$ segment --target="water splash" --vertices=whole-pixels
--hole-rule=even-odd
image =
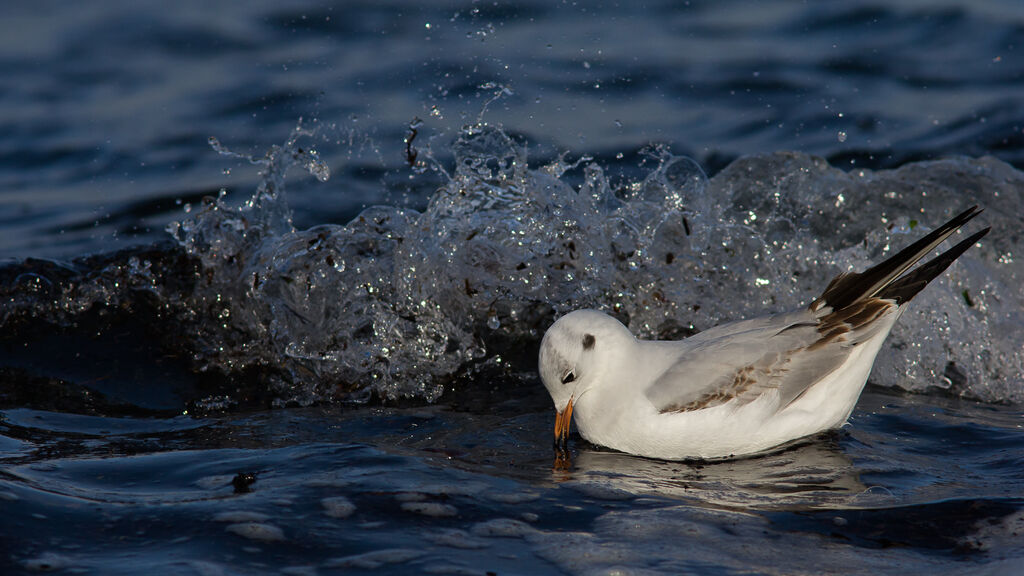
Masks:
[[[934,389],[993,401],[1024,401],[1024,286],[1015,214],[1024,213],[1019,193],[1024,174],[994,159],[959,159],[908,165],[896,171],[845,173],[812,156],[788,153],[742,158],[709,180],[695,163],[656,146],[647,152],[647,176],[613,187],[600,164],[584,157],[531,168],[525,148],[496,126],[477,124],[465,127],[452,145],[454,168],[434,167],[444,181],[422,212],[388,206],[371,206],[350,222],[295,230],[286,201],[285,174],[296,165],[324,181],[329,173],[313,149],[301,145],[314,134],[298,127],[286,142],[259,158],[238,154],[212,140],[215,150],[257,164],[263,181],[248,201],[233,207],[223,192],[168,228],[189,261],[177,261],[156,249],[124,262],[36,267],[6,281],[4,319],[45,317],[64,326],[95,306],[132,309],[131,294],[144,294],[159,317],[175,319],[174,354],[188,356],[198,370],[270,379],[269,395],[280,405],[368,397],[437,399],[448,386],[480,384],[479,371],[508,366],[532,374],[536,342],[556,316],[577,308],[596,307],[617,316],[642,338],[679,338],[727,321],[804,306],[839,272],[864,267],[905,246],[967,205],[978,203],[988,209],[979,219],[994,231],[917,298],[896,327],[871,376],[874,382],[919,391]],[[230,406],[237,400],[218,391],[210,406]]]
[[[273,364],[284,369],[282,402],[308,403],[344,391],[371,390],[388,397],[411,396],[437,399],[446,380],[499,353],[486,345],[496,331],[507,340],[532,340],[553,316],[579,306],[599,306],[613,298],[615,310],[625,318],[654,310],[641,296],[654,288],[657,275],[649,255],[659,233],[680,225],[688,198],[700,199],[707,179],[691,161],[662,155],[659,166],[646,180],[620,197],[613,192],[598,165],[584,163],[585,183],[577,191],[559,178],[579,165],[560,161],[538,170],[529,169],[525,151],[497,127],[480,124],[467,127],[453,145],[455,170],[422,213],[390,207],[371,207],[345,226],[325,225],[304,231],[293,230],[284,197],[283,177],[288,168],[307,159],[297,152],[299,132],[259,161],[230,152],[214,141],[215,150],[260,164],[263,182],[252,199],[236,209],[228,206],[223,195],[169,230],[186,251],[201,261],[204,271],[194,297],[199,310],[217,320],[196,336],[203,367],[234,371]]]
[[[327,173],[314,154],[298,147],[301,129],[261,159],[246,158],[262,167],[263,182],[251,201],[232,209],[219,197],[171,230],[183,247],[202,261],[205,272],[196,298],[218,327],[197,340],[207,366],[234,371],[258,365],[282,367],[281,401],[305,403],[352,392],[437,399],[452,378],[504,353],[490,341],[534,343],[554,316],[582,307],[601,308],[617,316],[642,337],[681,337],[729,320],[805,305],[838,272],[876,261],[924,232],[910,229],[907,215],[934,226],[969,202],[996,207],[1006,199],[981,192],[984,182],[1020,174],[992,160],[911,165],[900,171],[843,173],[817,158],[788,153],[739,160],[710,182],[696,163],[655,147],[647,153],[654,166],[645,178],[614,190],[599,164],[585,159],[530,168],[525,149],[497,127],[482,123],[466,126],[452,146],[455,164],[422,213],[393,207],[371,207],[347,225],[323,225],[303,232],[292,229],[283,192],[285,171],[297,164],[319,176]],[[990,399],[1020,398],[1020,291],[1016,264],[998,264],[997,250],[988,245],[972,252],[923,295],[899,325],[872,378],[878,382],[918,389],[938,385]],[[967,180],[977,193],[967,202],[952,187]],[[564,178],[571,171],[583,171],[582,183],[574,188]],[[935,174],[961,174],[934,189]],[[985,214],[992,224],[1011,211],[995,209]],[[964,289],[972,294],[971,306],[963,298]]]

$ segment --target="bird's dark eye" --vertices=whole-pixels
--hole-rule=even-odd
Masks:
[[[568,371],[563,377],[561,382],[563,383],[561,384],[567,384],[573,382],[575,379],[575,375],[573,371]]]

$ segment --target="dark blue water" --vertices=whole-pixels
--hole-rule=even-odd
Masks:
[[[1016,3],[49,3],[0,8],[0,566],[5,574],[52,570],[71,574],[1015,573],[1024,561],[1024,392],[1014,368],[1021,361],[1020,183],[1024,183],[1024,9]],[[440,308],[459,299],[421,286],[387,296],[390,300],[325,297],[318,309],[311,304],[314,284],[285,299],[286,288],[323,270],[318,254],[345,255],[347,272],[413,257],[388,230],[408,232],[392,211],[339,231],[369,205],[384,204],[427,213],[466,181],[456,166],[484,122],[528,152],[529,165],[566,167],[586,155],[603,176],[574,167],[562,180],[573,187],[602,181],[622,199],[630,196],[665,156],[653,144],[694,159],[713,178],[688,199],[751,231],[766,219],[763,203],[779,190],[801,194],[757,237],[801,240],[778,253],[823,266],[821,254],[839,252],[829,266],[861,263],[962,202],[981,202],[993,227],[990,240],[923,297],[883,356],[876,381],[916,392],[870,387],[847,427],[775,453],[728,463],[662,463],[575,444],[570,470],[553,470],[550,450],[551,407],[531,365],[551,310],[537,310],[536,302],[603,303],[601,294],[519,293],[482,275],[456,283],[460,298],[493,297],[497,305],[434,314],[400,307],[396,294],[427,294]],[[301,163],[321,159],[332,174],[327,184],[296,170],[233,255],[249,257],[244,265],[219,254],[234,236],[185,235],[172,243],[167,224],[196,220],[221,226],[261,183],[283,184],[267,168],[211,150],[209,138],[258,160],[301,124],[314,133],[289,150]],[[740,270],[720,282],[768,283],[773,294],[739,290],[743,312],[775,309],[818,288],[818,273],[806,272],[810,287],[781,286],[763,267]],[[648,336],[703,328],[725,313],[707,303],[687,305],[678,326],[641,328]],[[250,270],[276,270],[275,307],[245,308]],[[528,155],[483,143],[473,154],[500,193],[506,162]],[[332,342],[349,353],[327,354],[310,311],[340,314],[351,332]],[[273,243],[276,208],[291,209],[298,232]],[[489,259],[513,269],[524,255],[515,246],[494,242]],[[481,239],[518,214],[514,198],[480,226]],[[846,177],[804,155],[732,162],[748,155],[790,150],[823,157]],[[196,216],[224,188],[225,220]],[[345,284],[376,289],[404,282],[365,276]],[[424,350],[438,351],[426,369],[409,359]],[[734,270],[724,251],[703,254]]]
[[[221,188],[249,190],[256,176],[209,152],[208,136],[256,154],[281,141],[299,117],[334,127],[320,151],[335,173],[333,186],[296,189],[292,201],[301,229],[325,222],[346,222],[364,204],[405,200],[419,206],[432,185],[403,171],[405,126],[416,116],[425,121],[417,145],[474,121],[498,84],[514,92],[488,108],[487,118],[524,137],[541,157],[568,151],[602,157],[610,166],[621,152],[626,167],[636,166],[635,152],[651,142],[664,142],[713,171],[742,154],[797,150],[826,157],[840,167],[893,167],[911,160],[957,155],[993,155],[1019,167],[1024,161],[1021,87],[1024,34],[1018,3],[895,3],[806,5],[798,2],[656,3],[602,3],[587,6],[553,2],[353,3],[332,7],[314,3],[182,2],[173,9],[127,1],[53,7],[45,2],[3,9],[0,69],[5,80],[0,102],[1,257],[70,256],[161,237],[164,224],[181,215],[177,201],[192,202]],[[439,143],[436,155],[450,156]]]

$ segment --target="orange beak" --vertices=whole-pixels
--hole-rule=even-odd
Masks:
[[[557,412],[554,433],[554,446],[556,451],[563,452],[568,451],[568,437],[572,418],[573,406],[572,398],[571,397],[565,409],[563,412]]]

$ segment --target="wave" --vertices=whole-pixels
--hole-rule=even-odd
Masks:
[[[286,201],[285,174],[296,165],[327,181],[330,172],[309,144],[312,134],[300,127],[262,158],[246,158],[260,167],[261,183],[250,200],[232,207],[225,194],[207,200],[168,228],[175,244],[67,264],[33,261],[5,268],[0,277],[5,306],[1,323],[14,331],[39,322],[69,329],[81,315],[101,310],[151,314],[161,345],[188,359],[192,369],[251,382],[249,391],[210,395],[193,404],[201,410],[228,407],[255,391],[277,405],[383,397],[435,400],[454,386],[488,386],[493,375],[531,374],[539,338],[554,317],[580,307],[600,308],[616,316],[641,338],[680,338],[729,320],[795,308],[812,300],[836,274],[881,260],[972,203],[986,209],[979,218],[994,231],[914,300],[880,354],[870,381],[918,392],[936,391],[996,402],[1024,402],[1024,301],[1019,234],[1024,174],[993,158],[960,158],[908,164],[896,170],[844,172],[815,157],[789,151],[740,158],[709,179],[695,162],[656,146],[646,151],[647,174],[616,186],[597,162],[584,158],[531,167],[526,149],[499,127],[482,122],[465,127],[450,147],[455,167],[445,167],[425,153],[415,166],[441,174],[443,182],[422,212],[393,206],[371,206],[350,222],[296,230]],[[220,153],[234,154],[213,140]]]

